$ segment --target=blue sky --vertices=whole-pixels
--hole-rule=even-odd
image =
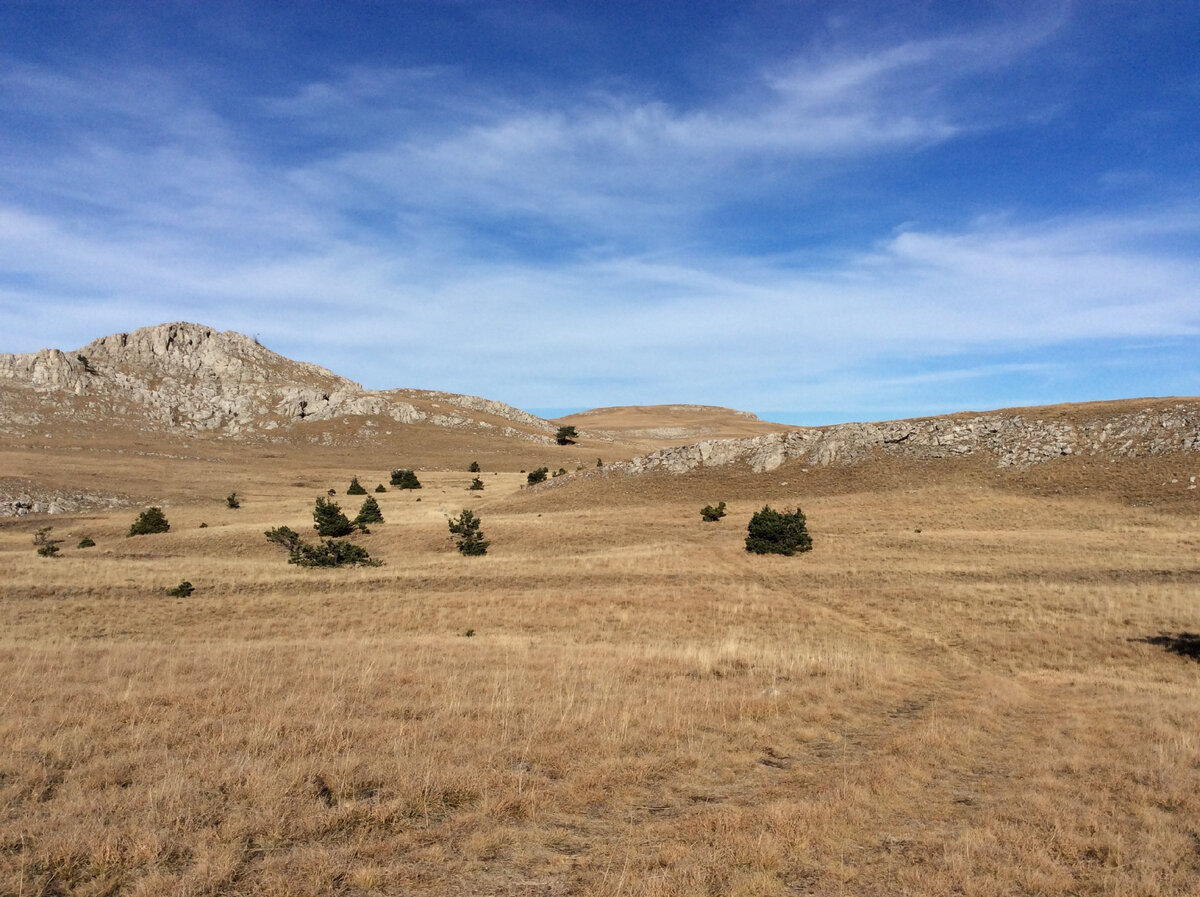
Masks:
[[[479,394],[535,410],[678,402],[728,405],[791,422],[875,419],[1027,404],[1200,392],[1200,6],[1177,2],[981,3],[467,3],[0,2],[0,352],[77,347],[100,335],[183,319],[248,333],[287,356],[320,363],[371,388],[424,387]]]

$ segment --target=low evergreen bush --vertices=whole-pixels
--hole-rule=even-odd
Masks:
[[[714,522],[718,521],[726,515],[725,509],[726,505],[725,501],[720,501],[717,506],[708,505],[701,509],[700,513],[704,521],[709,522]]]
[[[472,461],[468,468],[468,472],[475,473],[479,473],[481,469],[479,463],[476,461]]]
[[[194,592],[194,588],[191,582],[184,580],[179,585],[172,589],[167,590],[167,595],[173,597],[185,598],[190,596]]]
[[[484,489],[484,483],[480,477],[476,476],[473,479],[469,489],[471,491],[479,491]]]
[[[57,555],[60,549],[57,544],[51,543],[49,544],[44,544],[37,548],[37,555],[44,557],[53,557]]]
[[[548,467],[542,467],[528,473],[527,478],[528,485],[534,485],[543,482],[547,477],[549,473]]]
[[[759,554],[774,553],[789,556],[812,549],[812,541],[807,531],[805,517],[799,508],[794,511],[778,512],[765,505],[762,510],[755,513],[749,523],[745,546],[747,551]]]
[[[349,486],[346,494],[351,495],[363,495],[367,494],[366,490],[359,482],[356,476],[354,476]]]
[[[161,508],[157,507],[150,507],[143,511],[131,526],[128,536],[161,533],[169,532],[170,525]]]
[[[231,492],[226,498],[227,507],[231,509],[236,509],[240,508],[240,503],[236,496],[236,492]]]
[[[560,445],[564,445],[573,444],[578,435],[575,426],[561,426],[556,433],[556,442]]]
[[[87,548],[94,547],[96,543],[89,537],[84,536],[78,544],[78,549],[83,549]]]
[[[344,540],[331,539],[323,541],[316,545],[303,543],[289,556],[289,563],[309,567],[339,567],[349,565],[381,566],[381,562],[372,559],[365,548]]]
[[[391,471],[391,477],[390,484],[401,489],[420,489],[422,486],[413,469],[397,469]]]
[[[386,489],[382,484],[378,484],[373,491],[376,493],[386,493]]]

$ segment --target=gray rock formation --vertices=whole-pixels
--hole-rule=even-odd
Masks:
[[[261,434],[334,418],[377,416],[403,425],[424,421],[440,427],[495,429],[498,421],[511,421],[507,435],[549,443],[553,424],[505,404],[470,396],[403,391],[370,391],[324,368],[284,358],[242,334],[186,323],[171,323],[104,337],[72,353],[47,348],[31,354],[0,354],[0,385],[47,400],[40,403],[11,401],[0,418],[0,428],[35,427],[61,411],[76,422],[133,418],[160,429],[178,431],[213,431],[233,437]],[[429,413],[405,399],[410,396],[435,397],[452,408],[446,413]],[[462,411],[481,413],[492,421]]]
[[[743,439],[711,440],[657,451],[648,455],[573,476],[606,476],[616,473],[637,474],[657,470],[680,474],[699,468],[742,464],[757,472],[771,471],[788,461],[799,460],[813,466],[850,465],[881,454],[923,459],[959,457],[985,452],[994,457],[998,467],[1022,468],[1070,455],[1128,458],[1179,452],[1200,452],[1200,404],[1180,402],[1167,409],[1149,409],[1079,424],[1062,421],[1030,420],[1018,413],[992,413],[966,417],[941,417],[871,423],[853,423],[817,428],[797,428],[784,432]],[[546,484],[551,487],[561,485],[568,477]]]

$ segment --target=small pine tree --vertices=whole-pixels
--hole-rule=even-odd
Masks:
[[[468,509],[463,509],[457,519],[450,519],[448,523],[450,532],[459,537],[456,542],[458,550],[465,556],[480,556],[486,554],[490,541],[483,540],[483,534],[480,529],[481,520]]]
[[[548,467],[542,467],[528,473],[527,478],[528,485],[534,485],[543,482],[547,477],[549,473]]]
[[[755,513],[749,523],[745,546],[747,551],[759,554],[774,553],[791,556],[798,552],[810,551],[812,547],[812,541],[807,531],[805,517],[799,508],[794,511],[778,512],[765,505],[762,510]]]
[[[161,508],[157,507],[150,507],[143,511],[131,526],[128,536],[161,533],[169,532],[170,526]]]
[[[49,534],[52,530],[54,526],[45,526],[37,530],[33,537],[33,545],[38,546],[48,544],[52,544],[55,540],[49,539]]]
[[[77,547],[80,549],[90,548],[95,546],[97,544],[89,537],[86,536],[82,538]]]
[[[726,505],[725,501],[720,501],[716,507],[708,505],[701,509],[700,513],[704,521],[709,522],[714,522],[718,521],[726,515],[725,509]]]
[[[603,465],[602,459],[598,457],[596,461],[596,465],[595,466],[600,469]]]
[[[194,588],[191,582],[184,580],[179,585],[172,589],[167,590],[167,595],[173,597],[187,598],[194,592]]]
[[[37,548],[37,555],[44,557],[53,557],[57,555],[60,550],[58,545],[53,543],[44,544]]]
[[[476,461],[472,461],[468,468],[468,472],[475,473],[479,473],[481,469],[479,463]]]
[[[391,477],[390,484],[401,489],[421,489],[422,485],[412,469],[397,469],[391,471]]]
[[[341,510],[339,505],[332,501],[318,497],[315,506],[313,514],[314,520],[314,528],[319,536],[323,538],[334,538],[349,535],[355,527]]]
[[[347,490],[347,495],[363,495],[367,494],[365,489],[359,482],[356,476],[354,476]]]
[[[560,445],[564,445],[573,444],[578,435],[575,426],[561,426],[556,433],[556,442]]]
[[[236,496],[236,492],[231,492],[226,498],[227,507],[231,509],[236,509],[240,508],[240,503]]]
[[[382,484],[378,484],[373,491],[376,493],[386,493],[386,489]]]
[[[473,479],[469,489],[471,491],[480,491],[484,489],[484,483],[480,477],[476,476]]]
[[[359,526],[372,523],[383,523],[384,519],[377,501],[374,497],[368,496],[364,501],[353,523]]]

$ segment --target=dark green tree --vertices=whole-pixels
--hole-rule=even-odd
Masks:
[[[481,469],[479,463],[476,461],[472,461],[468,468],[468,472],[475,473],[479,473]]]
[[[303,542],[302,537],[297,533],[286,526],[282,526],[265,532],[266,538],[270,541],[283,547],[291,553],[295,552]]]
[[[726,505],[725,501],[720,501],[717,506],[708,505],[701,509],[700,513],[704,521],[710,522],[714,522],[718,521],[726,515],[725,509]]]
[[[543,482],[547,477],[549,473],[548,467],[542,467],[527,473],[527,481],[528,485],[534,485]]]
[[[363,495],[367,494],[365,489],[359,482],[356,476],[354,476],[347,490],[347,495]]]
[[[227,507],[231,509],[236,509],[240,508],[240,503],[236,496],[236,492],[231,492],[226,498]]]
[[[183,580],[179,585],[172,589],[167,589],[167,596],[176,597],[184,598],[188,597],[193,593],[194,589],[193,585],[189,581]]]
[[[388,490],[381,484],[378,484],[375,488],[375,493],[384,493]]]
[[[573,444],[578,435],[575,426],[560,426],[556,433],[556,444],[563,445]]]
[[[480,529],[481,520],[468,509],[463,509],[457,519],[450,519],[448,523],[450,532],[459,537],[456,541],[457,548],[464,556],[480,556],[485,554],[490,542],[483,539],[483,534]]]
[[[391,471],[391,475],[390,484],[401,489],[421,489],[422,485],[412,469],[397,469]]]
[[[334,538],[349,535],[355,527],[342,511],[337,503],[318,496],[314,510],[314,528],[320,538]]]
[[[774,553],[791,556],[797,553],[812,550],[812,541],[807,531],[805,517],[801,510],[778,512],[765,505],[762,510],[755,513],[749,523],[745,546],[747,551],[759,554]]]
[[[150,507],[143,511],[131,526],[128,536],[169,532],[170,527],[169,522],[160,507]]]
[[[471,491],[479,491],[484,489],[484,483],[480,477],[476,476],[473,479],[469,489]]]
[[[364,501],[353,523],[360,526],[365,524],[376,523],[383,523],[384,519],[377,501],[374,497],[368,496]]]
[[[289,563],[309,567],[338,567],[348,565],[381,566],[381,562],[372,559],[365,548],[344,540],[332,539],[323,541],[316,545],[301,543],[289,558]]]

